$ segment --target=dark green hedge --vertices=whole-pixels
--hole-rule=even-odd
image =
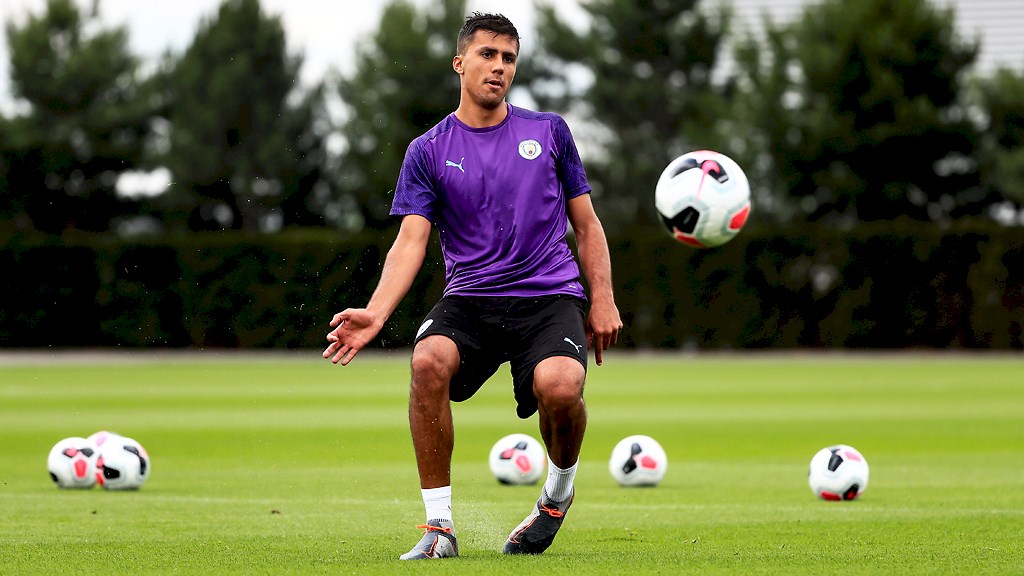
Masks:
[[[626,327],[619,345],[631,348],[904,348],[1021,349],[1024,320],[1024,228],[942,227],[886,222],[846,230],[811,228],[781,231],[748,230],[722,248],[701,251],[679,245],[654,229],[610,239],[617,299]],[[393,235],[343,238],[327,233],[302,233],[265,236],[228,233],[128,242],[104,236],[9,241],[0,259],[7,276],[0,289],[5,304],[0,313],[0,347],[98,347],[321,348],[331,315],[345,307],[364,305],[374,287]],[[444,287],[439,252],[433,245],[424,269],[376,344],[395,348],[408,345],[420,321]]]
[[[812,230],[784,234],[746,233],[721,249],[705,251],[685,250],[670,243],[620,240],[615,243],[615,276],[631,345],[647,347],[742,348],[814,347],[839,348],[1021,348],[1024,306],[1024,229],[941,229],[916,224],[861,225],[853,230]]]

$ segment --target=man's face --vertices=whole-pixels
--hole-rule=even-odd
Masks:
[[[518,44],[512,37],[505,35],[497,35],[486,30],[478,30],[471,38],[463,54],[456,55],[453,61],[454,70],[461,75],[463,93],[476,104],[484,108],[493,109],[502,104],[514,78],[518,54]]]

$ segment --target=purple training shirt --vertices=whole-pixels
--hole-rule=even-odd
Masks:
[[[511,296],[529,297],[542,295],[563,294],[585,297],[578,266],[567,243],[567,200],[591,191],[579,154],[565,120],[556,114],[535,112],[508,105],[509,114],[500,125],[477,129],[468,127],[452,114],[410,144],[401,169],[390,214],[398,216],[417,214],[429,219],[438,230],[446,268],[446,295]]]

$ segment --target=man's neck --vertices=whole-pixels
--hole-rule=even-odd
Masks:
[[[472,128],[485,128],[497,125],[504,121],[508,114],[508,105],[504,100],[498,106],[493,109],[484,108],[479,106],[468,106],[461,102],[454,115],[463,123]]]

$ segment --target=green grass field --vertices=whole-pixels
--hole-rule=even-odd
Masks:
[[[540,557],[505,557],[499,552],[505,537],[529,510],[540,488],[501,486],[491,478],[486,462],[490,446],[503,435],[520,431],[537,436],[535,419],[517,420],[507,370],[503,370],[472,400],[455,406],[454,512],[462,557],[433,563],[403,563],[395,560],[418,539],[423,514],[406,418],[407,354],[362,355],[349,367],[332,366],[314,352],[292,356],[160,356],[138,351],[120,358],[0,363],[0,426],[3,442],[0,497],[0,574],[622,574],[1023,574],[1024,566],[1024,360],[1013,356],[869,355],[607,356],[604,367],[591,366],[586,394],[591,418],[577,479],[577,500],[553,546]],[[46,472],[46,453],[61,437],[88,435],[105,428],[142,441],[153,459],[152,476],[138,492],[68,491],[55,489]],[[832,443],[849,443],[863,452],[871,466],[870,486],[858,502],[816,501],[806,483],[807,464],[816,450]],[[609,476],[606,462],[616,441],[634,433],[658,438],[671,459],[666,480],[657,488],[620,488]]]

